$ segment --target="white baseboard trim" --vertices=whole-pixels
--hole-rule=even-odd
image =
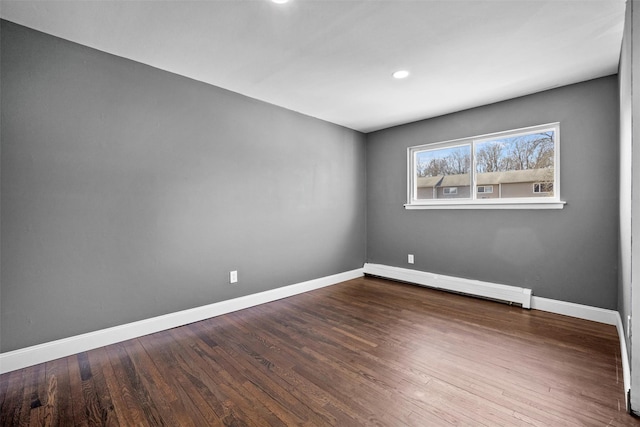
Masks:
[[[583,319],[597,322],[616,326],[619,316],[617,311],[579,304],[546,298],[533,296],[531,308],[534,309]]]
[[[620,314],[616,312],[617,316],[617,320],[616,325],[620,342],[621,357],[622,361],[623,379],[625,393],[626,407],[627,411],[629,408],[630,403],[628,399],[629,398],[630,384],[630,375],[629,356],[626,343],[624,327],[622,321]]]
[[[147,319],[75,336],[37,345],[0,354],[0,374],[20,369],[97,348],[188,324],[224,314],[247,308],[332,285],[363,276],[362,268],[341,273],[237,298]]]
[[[531,290],[524,288],[474,280],[466,279],[403,268],[383,265],[366,263],[364,266],[364,273],[367,274],[411,283],[438,289],[442,289],[477,296],[521,304],[523,308],[530,308],[531,300]]]

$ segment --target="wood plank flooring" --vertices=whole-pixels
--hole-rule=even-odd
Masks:
[[[461,296],[375,278],[365,277],[289,298],[16,371],[0,376],[0,426],[210,426],[435,426],[458,425],[481,426],[640,426],[640,422],[625,412],[619,343],[615,327],[532,310]]]

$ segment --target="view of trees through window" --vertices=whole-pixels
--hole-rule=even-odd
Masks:
[[[554,197],[555,192],[557,124],[546,127],[540,127],[527,131],[502,133],[494,137],[484,137],[445,144],[437,148],[419,147],[412,149],[415,187],[414,199],[458,198],[479,199],[501,198]],[[452,187],[457,187],[456,191],[445,190]]]
[[[475,143],[476,173],[549,168],[554,168],[554,131],[549,131],[540,133],[529,134]],[[433,177],[441,175],[452,175],[469,173],[471,161],[471,145],[452,147],[418,152],[416,162],[416,172],[418,177]]]
[[[469,173],[471,161],[471,145],[439,149],[420,152],[417,156],[416,167],[417,177],[433,177],[443,175],[450,175],[465,174]]]
[[[477,143],[475,144],[476,154],[476,169],[477,173],[550,168],[554,168],[554,131],[549,131],[538,133],[528,134]]]

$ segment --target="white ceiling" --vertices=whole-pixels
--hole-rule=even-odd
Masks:
[[[616,73],[621,45],[625,5],[624,0],[470,0],[293,0],[281,6],[266,0],[137,1],[133,0],[106,1],[102,0],[63,1],[0,0],[0,17],[65,39],[230,90],[359,131],[367,132]],[[406,80],[393,80],[391,73],[402,68],[412,71]]]

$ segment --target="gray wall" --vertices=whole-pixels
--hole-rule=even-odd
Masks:
[[[1,234],[1,352],[7,351],[363,267],[365,255],[365,135],[172,74],[2,21],[1,46]],[[228,285],[228,272],[239,270],[239,284]]]
[[[640,317],[634,314],[640,312],[640,288],[637,284],[640,273],[640,258],[637,254],[640,250],[640,212],[640,197],[634,197],[640,187],[640,174],[633,170],[640,168],[640,150],[638,146],[640,139],[640,89],[640,73],[634,71],[639,70],[640,52],[640,34],[637,30],[640,26],[640,2],[628,0],[625,18],[625,28],[619,70],[620,112],[620,255],[621,273],[619,279],[619,296],[618,307],[627,336],[627,316],[631,316],[631,337],[627,340],[631,372],[631,410],[640,415],[640,350],[639,339]]]
[[[531,288],[534,295],[610,309],[617,308],[618,252],[618,91],[616,76],[612,76],[377,132],[368,135],[367,150],[367,262],[409,268],[441,274]],[[547,123],[560,121],[561,151],[561,198],[568,202],[563,210],[405,210],[407,177],[407,147]],[[408,253],[415,254],[415,265],[407,265]]]
[[[619,150],[620,190],[619,214],[620,218],[619,239],[619,259],[618,308],[626,335],[627,331],[627,316],[631,315],[631,298],[632,224],[631,212],[632,194],[632,113],[631,96],[632,92],[631,81],[631,16],[632,8],[628,2],[625,18],[625,26],[621,52],[618,77],[620,110],[620,146]],[[629,349],[630,343],[628,339],[627,344]]]

